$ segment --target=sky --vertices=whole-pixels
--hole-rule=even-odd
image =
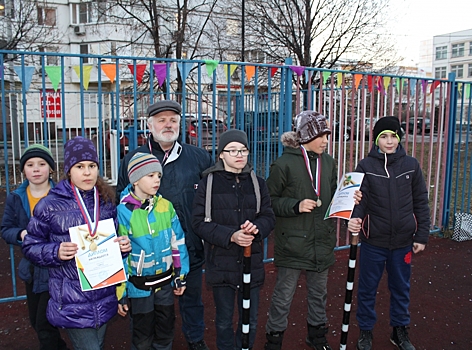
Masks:
[[[463,30],[472,29],[471,12],[472,14],[472,4],[471,0],[390,0],[390,4],[392,12],[392,18],[390,31],[397,41],[398,54],[406,58],[402,64],[414,66],[419,60],[419,46],[421,41],[431,39],[436,35],[444,34]]]

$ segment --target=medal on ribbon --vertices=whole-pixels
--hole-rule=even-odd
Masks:
[[[84,219],[87,225],[87,231],[84,235],[84,237],[89,243],[90,241],[89,248],[92,252],[93,251],[97,250],[97,245],[95,241],[100,237],[97,233],[98,223],[100,215],[99,198],[99,193],[94,185],[94,207],[93,212],[94,214],[93,221],[90,216],[80,193],[78,189],[71,182],[71,186],[73,189],[74,195],[76,199],[78,205]]]

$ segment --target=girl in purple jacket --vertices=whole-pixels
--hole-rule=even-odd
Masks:
[[[64,153],[64,172],[67,178],[63,180],[36,206],[34,214],[27,228],[28,234],[24,237],[23,252],[28,259],[35,264],[49,268],[49,282],[50,298],[47,310],[47,317],[50,323],[56,327],[65,328],[75,349],[94,350],[103,349],[107,322],[117,313],[118,304],[114,286],[82,292],[74,256],[78,250],[78,246],[70,241],[69,228],[86,224],[91,228],[99,220],[114,219],[116,228],[116,210],[112,189],[99,177],[97,152],[92,142],[82,137],[77,137],[66,142]],[[129,239],[125,237],[118,237],[121,252],[125,253],[131,250]]]

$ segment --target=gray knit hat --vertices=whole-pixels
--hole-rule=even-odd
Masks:
[[[302,112],[296,116],[295,124],[297,136],[298,140],[300,144],[304,144],[309,142],[325,134],[331,134],[331,131],[328,125],[326,118],[322,115],[315,111],[309,110]]]
[[[132,185],[143,177],[153,172],[159,172],[162,176],[163,172],[162,167],[159,161],[155,156],[151,154],[137,152],[131,159],[128,164],[128,173],[129,181]]]
[[[236,129],[230,129],[220,135],[218,146],[217,154],[220,154],[229,143],[234,142],[238,142],[242,144],[247,148],[248,148],[248,141],[247,134],[243,131]]]
[[[20,159],[20,171],[23,171],[26,163],[29,159],[37,157],[44,159],[48,163],[50,167],[54,172],[55,168],[55,162],[52,154],[50,150],[46,147],[40,144],[33,144],[26,149]]]

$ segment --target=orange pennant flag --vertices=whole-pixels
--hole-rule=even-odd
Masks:
[[[246,77],[247,77],[246,81],[250,81],[253,76],[254,76],[256,68],[255,66],[250,66],[246,65],[245,68]]]
[[[116,65],[114,64],[102,64],[101,67],[102,70],[109,79],[110,79],[111,83],[113,83],[116,77]]]
[[[355,89],[357,89],[359,85],[362,80],[363,76],[360,74],[355,74],[353,75],[354,81]]]

